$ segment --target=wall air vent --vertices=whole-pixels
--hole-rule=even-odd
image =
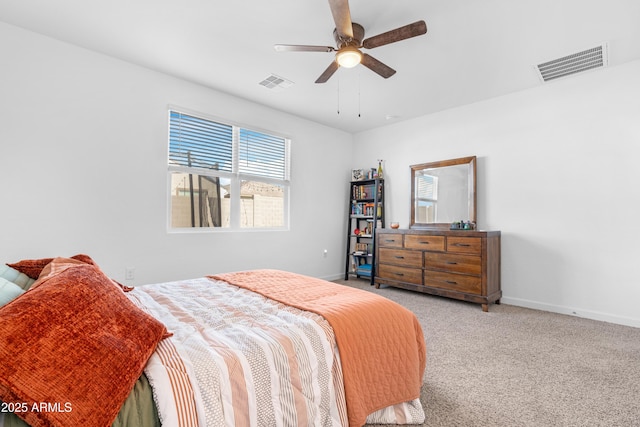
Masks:
[[[262,81],[258,83],[266,88],[274,90],[281,90],[289,87],[293,85],[294,83],[282,77],[272,74]]]
[[[536,66],[539,76],[543,82],[547,82],[551,80],[575,74],[589,70],[608,66],[608,58],[607,43],[592,48],[543,63]]]

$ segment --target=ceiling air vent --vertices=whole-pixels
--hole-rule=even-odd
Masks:
[[[274,90],[279,90],[287,88],[293,85],[294,83],[282,77],[272,74],[262,81],[258,83],[266,88]]]
[[[592,69],[604,67],[608,65],[607,44],[605,43],[598,46],[537,65],[536,67],[540,77],[544,82],[578,73]]]

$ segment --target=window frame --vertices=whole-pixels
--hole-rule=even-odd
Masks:
[[[209,233],[232,232],[285,231],[290,231],[290,197],[291,153],[291,138],[281,133],[242,124],[170,104],[167,109],[167,134],[166,138],[167,184],[167,232],[172,233]],[[171,112],[179,113],[228,126],[233,127],[232,146],[232,172],[204,168],[170,164]],[[181,227],[172,227],[172,173],[181,173],[221,178],[230,180],[230,220],[229,227],[213,227],[209,226]],[[284,162],[284,179],[273,178],[240,172],[239,161],[240,129],[264,134],[283,139],[285,145]],[[246,180],[281,186],[283,190],[283,225],[273,227],[241,227],[241,183]]]

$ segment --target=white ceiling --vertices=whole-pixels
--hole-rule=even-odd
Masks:
[[[350,0],[351,19],[365,27],[365,38],[420,20],[426,21],[428,30],[426,35],[369,50],[369,54],[398,71],[386,81],[363,66],[340,70],[325,84],[313,83],[333,59],[334,53],[302,52],[275,52],[273,44],[301,44],[335,46],[332,34],[334,24],[327,0],[99,0],[0,0],[0,20],[42,34],[191,81],[349,132],[358,132],[426,114],[542,85],[535,69],[536,64],[596,46],[604,42],[608,44],[609,67],[640,58],[640,0]],[[274,91],[258,84],[272,73],[295,82],[290,88]]]

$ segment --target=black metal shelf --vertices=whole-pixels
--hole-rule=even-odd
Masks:
[[[350,182],[350,193],[348,219],[345,275],[344,279],[349,281],[349,277],[367,278],[373,286],[373,271],[375,263],[375,232],[377,228],[384,228],[385,221],[384,214],[384,198],[385,194],[384,187],[384,179],[373,179],[354,181]],[[357,234],[353,232],[362,226],[367,232]],[[356,255],[355,252],[364,252]],[[366,251],[362,250],[366,246]]]

